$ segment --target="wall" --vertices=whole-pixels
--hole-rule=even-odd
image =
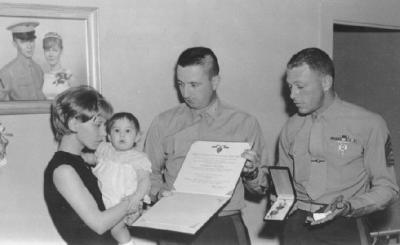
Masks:
[[[334,50],[333,54],[336,70],[339,74],[336,78],[336,91],[340,94],[342,98],[367,108],[381,115],[386,121],[391,132],[391,138],[394,149],[394,159],[398,162],[400,158],[400,117],[399,113],[400,95],[400,91],[399,82],[400,72],[398,68],[400,65],[400,30],[395,32],[377,32],[372,30],[361,32],[354,31],[350,32],[335,32],[334,39]]]
[[[333,46],[333,23],[361,26],[390,28],[392,27],[397,29],[400,23],[400,16],[398,12],[400,5],[399,1],[395,0],[387,0],[383,1],[369,0],[321,0],[320,19],[320,32],[319,43],[322,48],[330,54],[332,54]]]
[[[106,1],[84,0],[33,0],[29,3],[80,6],[95,6],[99,8],[99,27],[100,59],[103,94],[113,103],[117,111],[130,111],[138,115],[145,131],[154,116],[160,112],[177,104],[176,93],[173,88],[173,66],[179,53],[187,47],[198,45],[211,47],[220,59],[222,81],[219,91],[223,99],[257,116],[261,124],[268,142],[272,162],[276,139],[281,128],[287,117],[284,100],[281,95],[281,80],[286,62],[294,52],[309,46],[318,46],[319,30],[319,1],[267,0],[242,1],[238,0],[168,0],[122,0]],[[58,243],[60,240],[48,216],[42,194],[42,172],[55,149],[49,126],[48,113],[39,115],[20,115],[0,116],[0,120],[14,136],[10,140],[8,151],[9,164],[0,170],[0,238],[7,243]],[[262,218],[265,211],[265,201],[258,202],[249,202],[245,212],[245,219],[249,227],[253,244],[266,244],[267,238],[259,234],[263,224]],[[12,1],[22,3],[25,1]]]
[[[343,99],[355,103],[379,114],[385,119],[390,132],[390,136],[395,160],[394,168],[397,173],[397,183],[400,183],[400,167],[399,163],[400,155],[400,117],[399,113],[400,95],[400,89],[399,82],[400,72],[398,68],[400,65],[400,34],[398,29],[394,32],[380,31],[376,28],[366,28],[359,31],[354,27],[344,32],[335,32],[334,37],[334,43],[333,56],[337,75],[335,79],[335,89]],[[400,200],[398,200],[385,211],[376,213],[372,218],[373,224],[372,228],[374,231],[381,230],[392,230],[400,228]]]

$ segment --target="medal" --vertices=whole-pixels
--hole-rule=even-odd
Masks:
[[[351,143],[355,143],[356,145],[358,141],[354,138],[349,137],[351,136],[345,135],[341,135],[343,136],[335,137],[330,137],[330,139],[336,141],[338,144],[337,148],[339,153],[343,156],[345,152],[349,149],[349,144]]]
[[[342,141],[337,142],[339,143],[338,147],[338,151],[339,151],[341,155],[344,155],[344,153],[348,148],[348,142],[342,140]]]
[[[345,152],[348,148],[348,144],[352,141],[349,136],[345,135],[340,136],[342,137],[331,137],[332,140],[336,140],[338,143],[338,152],[343,156]]]

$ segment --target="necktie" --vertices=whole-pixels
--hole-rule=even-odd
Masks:
[[[212,118],[207,112],[203,112],[199,114],[201,122],[206,124],[207,125],[211,124],[213,119]]]
[[[310,166],[310,171],[309,180],[306,186],[306,189],[310,197],[314,200],[320,197],[324,193],[326,188],[327,172],[327,164],[323,156],[323,126],[320,118],[316,117],[311,119],[313,119],[312,125],[310,130],[309,145],[309,152],[311,157]]]

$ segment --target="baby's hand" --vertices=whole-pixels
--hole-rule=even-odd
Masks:
[[[145,195],[143,198],[143,203],[147,204],[148,205],[152,204],[151,203],[151,199],[149,195]]]
[[[173,195],[173,192],[168,190],[165,190],[161,191],[158,193],[157,200],[159,200],[164,197],[167,197]]]
[[[90,165],[96,165],[97,163],[97,159],[94,153],[83,153],[82,151],[81,156],[85,162],[89,164]]]
[[[129,214],[132,213],[140,212],[141,213],[143,209],[143,203],[139,196],[133,194],[124,198],[127,198],[129,201],[128,212]]]

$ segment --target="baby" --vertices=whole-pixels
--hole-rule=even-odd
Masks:
[[[134,244],[129,232],[125,224],[131,224],[139,217],[142,206],[142,201],[149,201],[148,193],[150,189],[150,182],[151,164],[145,153],[136,150],[135,147],[141,136],[139,123],[136,117],[130,113],[125,112],[121,112],[113,115],[108,121],[106,125],[107,137],[108,142],[102,142],[97,149],[94,155],[89,155],[86,153],[83,155],[84,159],[90,163],[94,163],[97,165],[93,168],[93,172],[98,179],[100,188],[105,206],[108,209],[119,203],[121,199],[133,193],[137,198],[137,212],[129,216],[123,221],[111,230],[113,237],[121,244]]]

